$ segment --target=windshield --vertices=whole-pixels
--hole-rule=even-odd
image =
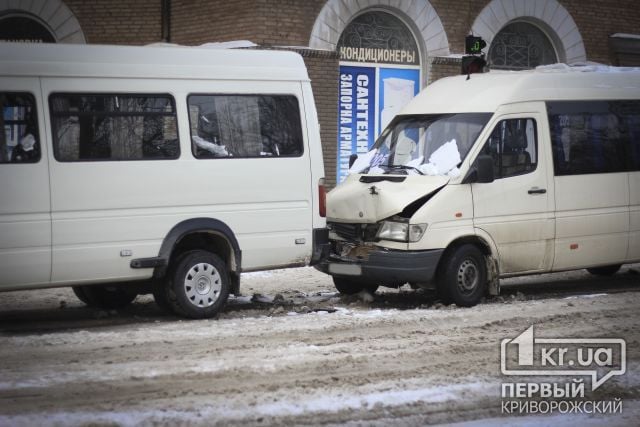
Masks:
[[[350,172],[357,173],[385,174],[390,173],[436,175],[444,175],[454,173],[467,154],[492,114],[488,113],[462,113],[460,114],[397,116],[380,136],[369,153],[354,164]]]

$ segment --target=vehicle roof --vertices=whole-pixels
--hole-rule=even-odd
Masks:
[[[429,114],[475,112],[495,112],[500,105],[522,102],[560,100],[619,99],[640,99],[640,68],[611,67],[598,65],[575,67],[570,67],[563,64],[556,64],[525,71],[495,71],[479,74],[471,74],[468,80],[466,75],[443,78],[428,86],[403,109],[400,114]]]
[[[0,43],[0,76],[101,77],[204,79],[304,81],[309,79],[302,57],[298,53],[287,51],[243,49],[215,49],[203,47],[169,46],[124,46],[34,43],[8,43]]]

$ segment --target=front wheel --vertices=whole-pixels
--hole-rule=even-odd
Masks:
[[[224,306],[230,293],[231,283],[226,264],[215,254],[201,250],[193,250],[185,253],[179,257],[170,273],[169,280],[166,285],[168,287],[166,295],[167,301],[175,313],[182,316],[192,318],[208,318],[217,314]]]
[[[366,282],[334,276],[333,281],[336,288],[341,294],[349,295],[353,295],[358,293],[362,291],[362,290],[366,290],[372,294],[376,292],[378,285],[366,283]]]
[[[443,260],[438,272],[437,281],[439,296],[447,303],[454,303],[459,306],[469,307],[477,304],[485,293],[487,285],[487,271],[485,259],[482,253],[476,246],[469,244],[465,244],[448,253]]]

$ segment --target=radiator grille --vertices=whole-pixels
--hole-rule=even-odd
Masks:
[[[328,224],[331,229],[342,238],[353,241],[376,241],[376,236],[379,226],[378,224],[362,224],[340,223],[333,222]]]

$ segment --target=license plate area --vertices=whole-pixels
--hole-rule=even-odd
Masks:
[[[362,269],[360,265],[352,264],[348,264],[330,263],[328,270],[330,274],[343,275],[356,276],[360,276],[362,273]]]

